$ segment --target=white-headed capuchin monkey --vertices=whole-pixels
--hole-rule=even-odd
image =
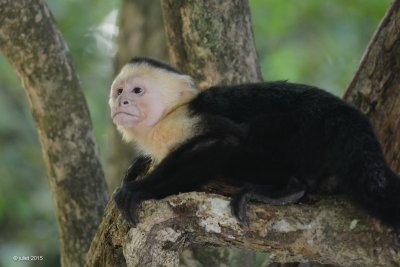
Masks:
[[[336,177],[333,191],[344,193],[384,222],[398,229],[400,225],[400,179],[388,166],[384,159],[379,143],[367,118],[353,107],[329,93],[311,86],[282,82],[271,82],[229,86],[214,86],[200,93],[195,87],[191,77],[162,62],[147,58],[137,57],[125,65],[112,84],[109,104],[113,121],[126,140],[135,142],[142,152],[128,170],[115,200],[127,221],[133,226],[138,223],[137,208],[141,201],[154,198],[160,199],[170,195],[195,190],[210,181],[222,177],[243,185],[240,191],[232,199],[231,206],[234,216],[243,224],[247,224],[246,205],[249,200],[257,200],[272,204],[285,204],[297,202],[307,193],[318,193],[327,177]],[[144,179],[135,179],[147,171],[152,161],[157,165]]]

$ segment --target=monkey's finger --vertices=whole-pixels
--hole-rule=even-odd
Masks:
[[[230,203],[231,209],[232,214],[235,216],[239,223],[243,226],[248,226],[249,224],[249,220],[247,216],[247,201],[248,203],[247,197],[243,194],[236,194],[238,195],[234,196]]]
[[[132,227],[136,227],[136,226],[138,223],[137,209],[137,205],[134,200],[130,200],[132,201],[129,206],[126,210],[126,217],[127,221],[130,225]]]
[[[128,192],[130,191],[125,188],[127,187],[123,187],[119,189],[114,198],[115,203],[117,207],[120,211],[123,218],[132,226],[134,226],[132,223],[132,219],[130,213],[131,213],[130,208],[130,204],[132,200],[132,193]]]
[[[395,228],[394,235],[394,243],[397,248],[400,248],[400,230],[399,228]]]

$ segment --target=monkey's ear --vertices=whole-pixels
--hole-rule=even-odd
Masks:
[[[187,99],[191,99],[196,96],[199,92],[197,88],[195,87],[193,79],[188,75],[181,75],[180,79],[182,84],[182,86],[180,86],[179,97],[180,99],[184,101]]]
[[[187,90],[189,93],[193,94],[197,94],[199,92],[197,88],[196,88],[192,77],[188,75],[181,75],[181,79],[184,84],[184,86],[183,88]]]

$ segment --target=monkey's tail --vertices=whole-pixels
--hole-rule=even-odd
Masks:
[[[352,178],[347,189],[349,195],[352,196],[355,201],[369,211],[373,215],[379,218],[385,223],[398,229],[400,228],[400,179],[388,166],[384,160],[378,160],[373,162],[369,161],[364,161],[364,166],[357,170],[355,166],[352,172]]]
[[[346,168],[343,168],[343,173],[341,173],[342,185],[345,185],[344,190],[354,201],[387,224],[400,230],[400,177],[393,172],[388,165],[385,160],[379,144],[372,132],[371,135],[364,135],[356,137],[354,141],[358,143],[355,147],[358,147],[347,158]]]
[[[400,230],[400,177],[393,172],[386,162],[379,143],[368,120],[362,115],[351,111],[344,117],[335,119],[341,120],[340,124],[345,122],[344,127],[339,131],[336,124],[335,131],[330,131],[331,133],[335,132],[335,137],[331,136],[334,143],[332,147],[335,159],[333,164],[339,179],[339,185],[341,190],[352,198],[357,203],[383,222]],[[328,127],[332,130],[332,127]]]

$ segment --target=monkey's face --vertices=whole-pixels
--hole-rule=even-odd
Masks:
[[[197,95],[198,91],[194,88],[192,80],[190,76],[175,73],[146,64],[127,64],[122,69],[112,84],[109,103],[111,108],[111,116],[118,129],[123,135],[124,139],[128,141],[135,139],[138,135],[142,136],[146,136],[154,125],[163,120],[164,116],[177,107],[187,103]]]
[[[162,117],[167,107],[165,105],[159,90],[154,89],[159,87],[159,86],[154,79],[149,79],[145,77],[132,77],[134,78],[118,79],[112,85],[110,97],[111,116],[115,125],[124,130],[130,129],[143,130],[153,127]]]

